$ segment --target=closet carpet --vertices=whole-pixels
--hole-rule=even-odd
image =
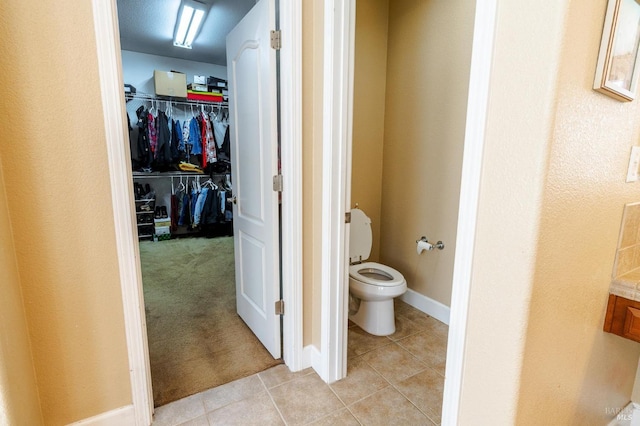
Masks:
[[[236,313],[234,258],[233,237],[208,238],[188,238],[155,242],[147,241],[140,242],[140,248],[154,403],[156,407],[182,398],[262,371],[281,362],[273,359]]]

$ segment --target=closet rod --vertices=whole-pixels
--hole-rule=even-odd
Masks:
[[[179,101],[171,99],[159,98],[155,96],[146,94],[125,94],[125,100],[135,100],[153,102],[151,101],[159,102],[157,101],[170,103],[172,105],[197,106],[206,106],[221,107],[228,108],[228,101],[211,101],[191,100],[187,100]]]
[[[216,176],[223,176],[230,175],[230,173],[211,173],[211,174],[191,172],[179,172],[175,171],[167,172],[137,172],[133,171],[133,179],[140,178],[144,179],[149,178],[162,178],[177,177],[175,178],[184,177],[198,177],[209,178],[211,175]]]

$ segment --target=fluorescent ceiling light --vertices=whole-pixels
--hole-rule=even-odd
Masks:
[[[186,1],[182,3],[177,22],[177,26],[175,31],[174,46],[176,46],[190,49],[203,21],[206,9],[204,4],[193,1]]]

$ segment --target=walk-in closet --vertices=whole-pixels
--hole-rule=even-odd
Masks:
[[[131,155],[132,182],[145,304],[146,323],[154,403],[156,407],[258,372],[282,362],[268,352],[237,313],[234,250],[234,183],[236,179],[229,139],[230,135],[227,68],[225,46],[226,35],[255,4],[256,0],[179,1],[151,0],[143,2],[118,0],[122,69]],[[178,46],[173,37],[179,37],[178,22],[188,14],[203,21],[200,30],[187,30],[183,37],[189,38],[189,31],[195,31],[195,41],[183,40],[187,48]]]

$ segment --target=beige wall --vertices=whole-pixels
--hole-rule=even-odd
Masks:
[[[460,182],[474,13],[474,3],[458,0],[395,0],[390,2],[385,121],[384,126],[384,156],[382,182],[381,261],[399,270],[405,277],[410,288],[446,305],[450,304]],[[442,251],[424,252],[418,257],[415,241],[424,235],[432,241],[442,240],[447,247]]]
[[[15,250],[44,422],[49,425],[62,425],[129,404],[131,400],[122,304],[115,243],[105,139],[103,127],[91,2],[62,2],[34,4],[15,0],[0,3],[0,54],[0,113],[3,123],[0,127],[0,156],[4,170],[7,204],[13,230]]]
[[[0,321],[0,425],[37,425],[42,424],[42,419],[37,390],[20,283],[20,278],[17,265],[2,173],[2,163],[0,160],[0,272]]]
[[[603,424],[614,416],[605,409],[622,408],[629,401],[640,352],[640,345],[602,331],[608,290],[613,268],[624,204],[640,201],[640,184],[625,183],[630,147],[638,144],[640,133],[640,102],[623,103],[591,90],[607,1],[587,2],[571,2],[568,11],[558,77],[557,106],[552,134],[547,178],[545,183],[537,254],[526,340],[518,418],[519,422],[525,423],[544,406],[545,416],[558,423]]]
[[[640,126],[640,104],[618,102],[591,90],[606,4],[606,0],[587,2],[553,2],[499,1],[487,128],[469,310],[460,424],[605,424],[614,416],[605,410],[623,407],[629,400],[640,352],[638,344],[601,331],[624,203],[638,200],[638,184],[624,184],[630,146],[637,144]]]
[[[354,76],[353,123],[351,201],[351,208],[357,204],[372,220],[373,243],[369,261],[379,261],[382,189],[382,180],[386,79],[389,0],[356,1],[356,18]]]
[[[303,161],[303,345],[314,344],[319,350],[321,341],[320,330],[321,285],[320,278],[321,264],[320,260],[321,244],[322,160],[322,110],[323,26],[323,0],[303,1],[303,48],[302,52],[303,58],[303,147],[302,151]]]

